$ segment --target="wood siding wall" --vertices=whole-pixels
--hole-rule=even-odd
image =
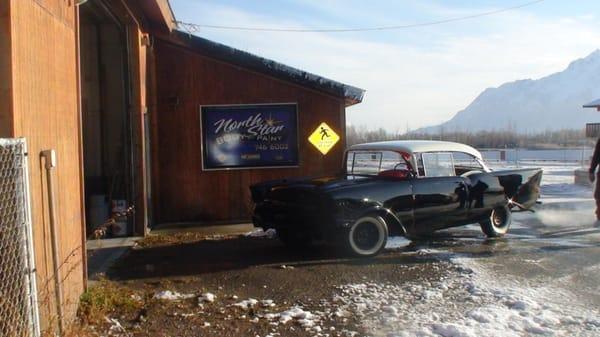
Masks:
[[[146,144],[145,115],[147,112],[148,89],[147,84],[148,80],[147,63],[148,47],[142,43],[145,33],[136,26],[131,25],[129,30],[130,52],[129,58],[131,87],[131,100],[130,109],[132,133],[133,169],[134,174],[133,181],[135,191],[133,197],[136,209],[134,221],[135,226],[134,231],[136,235],[146,235],[148,227],[148,201],[147,197],[148,189],[146,159]]]
[[[65,313],[67,320],[72,320],[75,316],[79,298],[84,289],[84,263],[82,197],[80,142],[80,123],[78,110],[77,45],[77,23],[76,8],[70,0],[12,0],[8,2],[10,9],[11,67],[13,132],[15,137],[26,137],[29,145],[29,155],[33,229],[37,269],[40,306],[43,328],[56,321],[54,300],[53,277],[48,211],[48,192],[46,188],[46,175],[40,154],[42,150],[53,149],[57,152],[58,164],[55,172],[58,231],[61,264],[60,271],[64,286]],[[7,22],[2,16],[2,27]],[[4,7],[8,1],[3,1],[0,7]],[[3,68],[1,79],[6,75]]]
[[[155,66],[158,104],[155,109],[151,109],[152,121],[152,176],[153,198],[156,223],[187,222],[207,222],[249,220],[252,207],[248,186],[256,182],[287,177],[332,174],[339,172],[342,161],[345,139],[344,111],[345,107],[343,99],[326,95],[318,92],[202,56],[200,51],[194,51],[157,38],[154,45],[156,56]],[[200,105],[228,104],[282,103],[296,102],[298,106],[300,162],[299,168],[275,169],[252,169],[203,172],[201,167],[201,137],[199,111]],[[342,137],[341,141],[324,157],[306,139],[324,121]]]
[[[8,1],[0,1],[0,137],[13,137],[12,100],[12,84],[11,57],[12,53],[11,48],[11,32],[10,7]]]

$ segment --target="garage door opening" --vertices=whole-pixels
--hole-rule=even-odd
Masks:
[[[102,1],[90,1],[80,7],[80,47],[82,126],[84,167],[87,230],[88,236],[92,233],[116,212],[123,211],[132,205],[133,186],[131,141],[132,137],[130,117],[128,113],[129,101],[127,34],[126,28]],[[115,225],[108,227],[107,237],[128,236],[132,234],[132,220],[127,217],[118,217]]]

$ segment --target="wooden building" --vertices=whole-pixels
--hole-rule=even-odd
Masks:
[[[592,138],[596,138],[600,137],[600,123],[586,123],[586,137]],[[600,99],[598,99],[583,105],[583,108],[593,108],[597,110],[598,111],[600,111]]]
[[[167,0],[0,0],[0,137],[24,137],[28,140],[31,204],[42,327],[47,328],[57,319],[53,300],[51,247],[49,236],[48,191],[43,183],[46,179],[40,152],[50,149],[56,150],[58,162],[55,172],[58,205],[60,273],[63,280],[64,294],[62,299],[66,322],[74,319],[79,297],[86,286],[86,238],[106,212],[106,203],[118,199],[137,209],[129,222],[127,235],[144,235],[155,225],[168,226],[182,222],[198,224],[248,221],[251,209],[248,186],[255,182],[292,176],[330,174],[338,171],[342,162],[345,137],[345,107],[361,102],[364,91],[175,30],[175,19]],[[289,164],[263,168],[256,165],[207,169],[200,107],[256,107],[257,111],[267,111],[262,107],[278,104],[294,108],[296,127],[285,136],[297,143]],[[325,156],[306,140],[321,124],[325,123],[342,138]],[[288,152],[281,150],[274,160],[287,159]],[[243,158],[257,158],[261,155],[242,154]]]
[[[340,141],[327,155],[323,155],[308,142],[308,137],[323,121],[345,139],[345,107],[361,101],[363,94],[361,90],[329,80],[213,42],[181,32],[174,32],[167,38],[158,37],[153,41],[156,55],[157,97],[157,113],[152,115],[152,196],[155,224],[186,223],[205,223],[243,221],[250,219],[251,207],[249,185],[264,180],[298,176],[311,176],[323,174],[334,174],[340,171],[345,143]],[[214,171],[204,170],[202,166],[200,106],[277,103],[291,103],[297,104],[298,163],[292,168],[218,170]]]
[[[148,56],[152,51],[145,42],[150,31],[168,35],[173,28],[173,16],[166,0],[129,1],[112,0],[92,1],[79,7],[80,0],[0,0],[0,137],[25,137],[28,143],[31,204],[39,306],[43,331],[58,321],[52,280],[54,276],[49,228],[48,196],[44,166],[40,153],[45,150],[54,149],[57,155],[57,166],[54,173],[57,189],[55,194],[58,225],[59,271],[63,287],[62,301],[65,323],[71,321],[75,316],[80,296],[86,286],[86,214],[85,182],[89,174],[84,169],[85,159],[92,157],[95,150],[85,143],[86,119],[92,118],[99,103],[91,102],[87,93],[90,87],[105,81],[122,81],[109,76],[127,77],[127,82],[120,82],[121,94],[106,93],[100,106],[103,113],[116,104],[121,104],[119,114],[126,114],[132,136],[128,151],[133,158],[131,167],[138,191],[144,191],[145,179],[143,163],[144,143],[137,141],[144,133],[143,117],[147,106]],[[107,69],[104,61],[83,60],[91,45],[105,49],[108,61],[119,62],[122,68]],[[141,193],[134,204],[142,211],[136,215],[135,222],[145,227],[144,216],[147,205]],[[104,41],[91,41],[86,33],[94,29],[104,30],[95,35]],[[90,69],[81,69],[94,62],[102,70],[98,78]],[[116,44],[120,50],[120,60],[110,54]]]

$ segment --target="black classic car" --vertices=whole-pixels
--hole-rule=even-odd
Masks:
[[[417,238],[436,230],[473,223],[479,223],[483,232],[490,238],[504,235],[510,227],[512,210],[529,210],[536,202],[540,194],[541,169],[490,170],[485,164],[480,153],[472,147],[459,143],[436,141],[390,141],[355,145],[346,151],[343,173],[332,177],[288,179],[264,182],[250,187],[255,207],[253,218],[254,225],[266,230],[272,228],[276,230],[280,239],[289,246],[302,246],[314,240],[324,240],[331,243],[343,244],[355,256],[375,256],[385,247],[389,235],[401,235],[411,238]]]

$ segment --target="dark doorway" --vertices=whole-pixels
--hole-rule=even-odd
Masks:
[[[132,179],[131,123],[128,111],[129,103],[128,60],[126,28],[102,1],[90,1],[80,6],[80,51],[83,147],[85,186],[87,230],[88,235],[92,233],[110,217],[112,212],[124,209],[131,205],[133,188]],[[117,224],[109,227],[108,236],[126,236],[132,234],[132,222],[125,217],[118,219]]]

